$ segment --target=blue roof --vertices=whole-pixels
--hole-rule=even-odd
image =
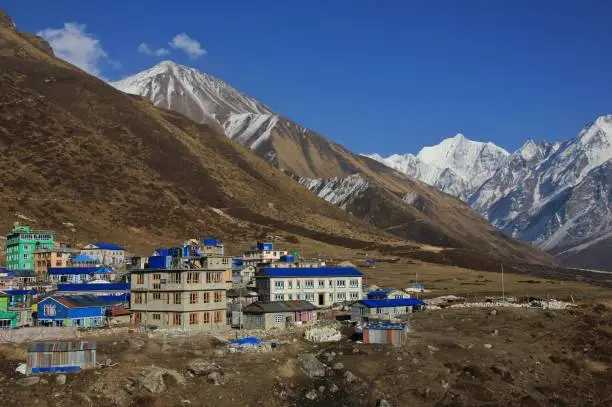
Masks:
[[[104,267],[52,267],[48,269],[48,275],[76,275],[95,274],[99,274],[110,273],[113,271]]]
[[[30,294],[31,295],[36,293],[36,291],[34,290],[18,290],[11,289],[7,290],[0,290],[0,293],[3,293],[9,295],[26,295]]]
[[[58,292],[65,291],[88,291],[92,292],[109,291],[130,291],[130,283],[91,283],[89,284],[58,284],[57,287]]]
[[[13,277],[19,278],[30,277],[36,277],[34,270],[28,269],[18,269],[14,270],[7,270],[7,272],[8,276]]]
[[[387,295],[393,292],[395,290],[385,289],[378,289],[380,290],[376,290],[368,292],[367,295]]]
[[[424,301],[414,298],[400,298],[398,299],[371,299],[361,300],[358,302],[365,305],[369,308],[382,308],[387,307],[408,306],[412,306],[425,305]]]
[[[84,254],[80,254],[72,259],[71,262],[76,263],[96,263],[100,262],[96,259],[93,259],[93,258],[89,256]]]
[[[319,268],[263,268],[257,275],[257,277],[360,277],[364,275],[361,272],[355,268],[351,267],[321,267]]]
[[[97,242],[99,243],[90,243],[100,249],[107,250],[119,250],[123,251],[126,249],[121,246],[117,244],[109,243],[103,243]]]

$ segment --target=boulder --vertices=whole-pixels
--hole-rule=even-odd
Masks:
[[[213,372],[209,373],[207,377],[208,381],[216,386],[218,386],[224,383],[223,377],[220,372],[214,371],[216,372]]]
[[[30,376],[28,377],[22,378],[17,380],[17,384],[21,386],[30,386],[38,384],[41,380],[39,376]]]
[[[329,390],[331,393],[335,393],[339,391],[339,389],[337,385],[333,383],[329,386]]]
[[[486,343],[483,345],[485,347],[483,348],[490,349],[494,346],[492,344]]]
[[[61,374],[57,376],[56,376],[55,380],[56,384],[60,385],[64,385],[66,382],[66,375],[62,374]]]
[[[376,403],[376,407],[391,407],[391,405],[387,400],[383,399],[379,399]]]
[[[344,374],[344,381],[348,383],[351,383],[359,379],[352,373],[353,372],[347,371]]]
[[[343,363],[339,362],[338,362],[334,364],[333,367],[334,370],[343,370],[344,368],[344,367]]]
[[[213,362],[208,361],[203,359],[194,359],[187,363],[186,367],[188,372],[189,372],[196,376],[202,376],[207,375],[212,372],[217,372],[221,370],[220,366]]]
[[[316,390],[312,389],[310,391],[305,394],[305,397],[310,400],[313,400],[317,398],[317,394]]]
[[[310,378],[321,377],[325,376],[326,370],[326,365],[321,362],[317,359],[315,355],[311,354],[303,354],[298,356],[298,362],[303,372]]]
[[[428,351],[432,353],[435,352],[439,351],[439,348],[435,346],[431,345],[427,345],[427,347]]]
[[[130,338],[126,341],[128,341],[129,348],[133,350],[139,350],[143,348],[145,346],[146,342],[143,340],[139,338]]]
[[[152,393],[160,393],[166,390],[166,386],[163,377],[163,369],[148,369],[150,370],[141,372],[141,376],[139,380],[140,385],[147,390]]]

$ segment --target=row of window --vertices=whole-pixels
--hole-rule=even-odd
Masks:
[[[196,292],[186,293],[184,301],[183,292],[166,293],[156,292],[151,293],[152,300],[163,300],[167,304],[184,304],[182,303],[197,304],[202,303],[204,304],[213,302],[218,303],[223,302],[225,298],[223,291],[216,291],[212,292]],[[134,304],[146,304],[148,296],[144,293],[133,293]]]
[[[294,280],[287,280],[287,289],[293,289],[295,285],[295,289],[301,289],[301,280]],[[315,280],[304,280],[303,284],[305,289],[314,289],[315,285]],[[281,290],[285,289],[285,280],[275,280],[274,285],[277,290]],[[335,288],[346,288],[346,280],[335,280]],[[348,281],[351,288],[359,288],[359,279],[352,279]],[[326,288],[326,280],[319,279],[317,282],[317,288],[322,289]],[[334,288],[334,280],[330,279],[327,283],[327,288]]]
[[[186,280],[187,284],[197,284],[204,283],[208,284],[221,283],[224,281],[223,276],[223,272],[187,272]],[[181,284],[183,281],[183,273],[170,273],[166,282],[170,284]],[[166,279],[162,279],[162,274],[158,273],[152,274],[153,284],[153,289],[160,289]],[[136,284],[145,284],[145,273],[141,273],[136,275]]]
[[[208,324],[212,322],[216,323],[220,323],[224,322],[224,311],[216,311],[214,312],[205,312],[201,315],[197,312],[189,313],[189,325]],[[170,313],[168,324],[173,325],[182,325],[183,313]],[[162,324],[162,314],[158,313],[152,313],[151,316],[153,323],[157,322]],[[143,322],[143,314],[137,311],[134,315],[136,324]]]
[[[304,300],[312,302],[316,301],[315,300],[315,293],[307,293],[301,294],[274,294],[274,301],[295,300]],[[339,301],[354,300],[360,300],[360,292],[352,292],[348,293],[348,297],[346,292],[341,293],[337,293],[334,295],[333,293],[329,293],[329,302]]]
[[[18,239],[25,240],[32,240],[45,241],[53,239],[51,234],[20,234]],[[11,239],[11,242],[15,240]]]
[[[51,266],[51,262],[49,261],[44,260],[40,261],[40,260],[36,262],[36,266],[39,267],[47,267]],[[64,262],[60,260],[56,260],[55,265],[55,267],[62,267],[64,264]]]

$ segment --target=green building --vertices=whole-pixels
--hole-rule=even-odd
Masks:
[[[0,329],[15,328],[33,324],[31,307],[32,301],[33,291],[27,290],[0,290]]]
[[[32,230],[31,227],[26,225],[22,226],[15,224],[12,231],[7,235],[6,258],[6,267],[10,270],[15,270],[26,269],[30,270],[34,269],[34,253],[36,249],[53,249],[55,242],[55,232],[51,231],[46,231]]]

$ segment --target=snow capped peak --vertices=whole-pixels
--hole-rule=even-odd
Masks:
[[[528,139],[523,145],[515,154],[519,155],[527,161],[529,161],[536,157],[540,152],[538,145],[531,139]]]

